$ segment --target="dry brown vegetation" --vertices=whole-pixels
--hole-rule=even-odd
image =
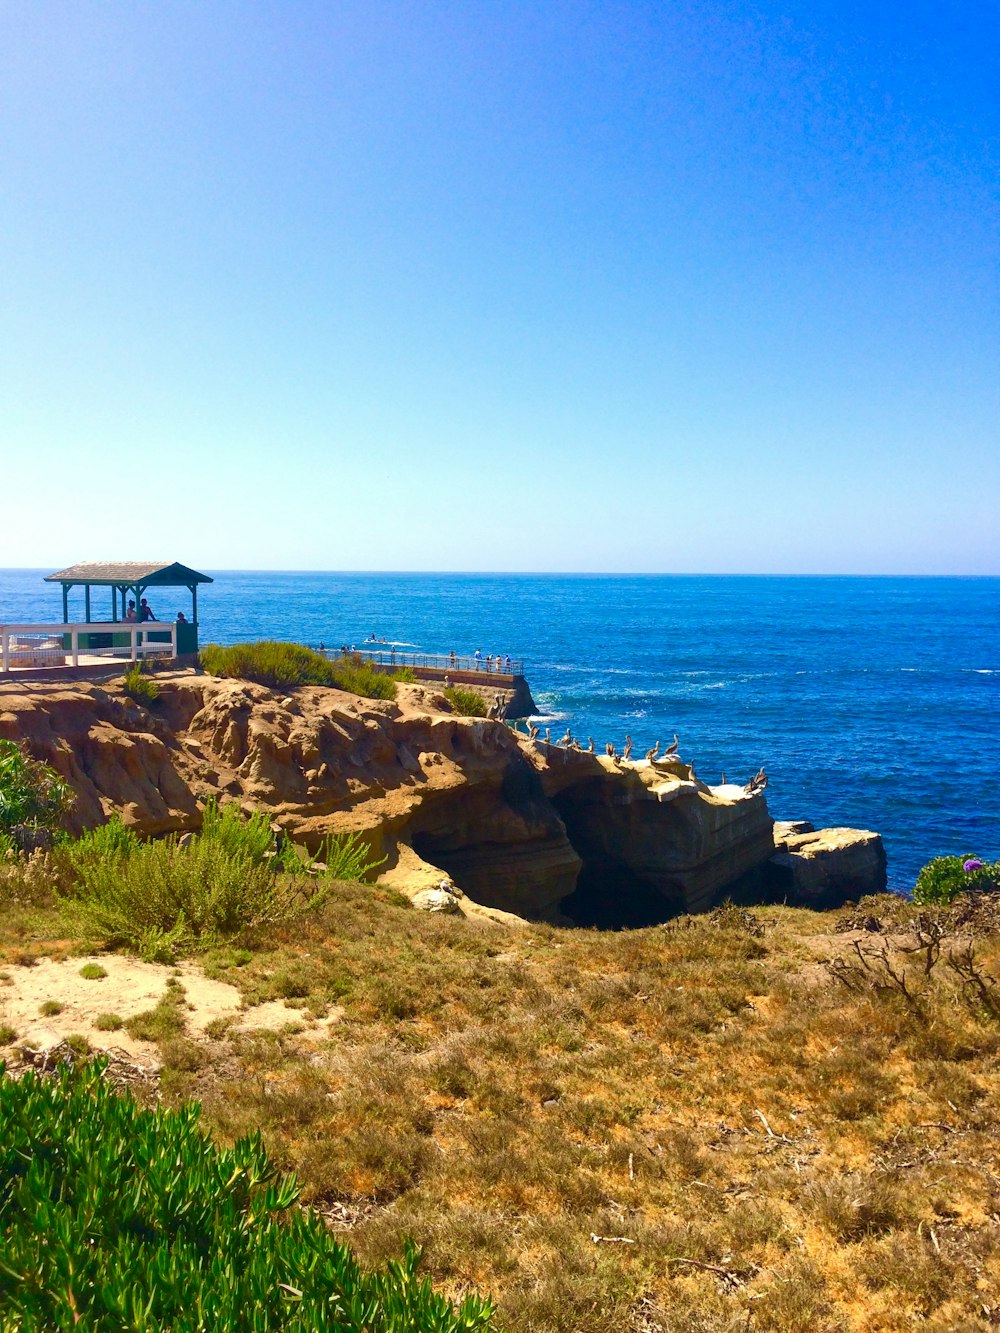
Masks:
[[[208,1046],[183,1035],[168,1000],[149,1020],[166,1062],[160,1094],[203,1100],[207,1122],[223,1141],[260,1125],[275,1157],[299,1173],[311,1198],[372,1264],[398,1254],[405,1235],[425,1246],[427,1269],[444,1289],[493,1292],[507,1333],[781,1330],[785,1333],[988,1330],[1000,1327],[1000,1155],[998,1105],[1000,931],[990,910],[922,914],[895,900],[873,900],[840,932],[834,917],[780,908],[721,911],[655,928],[612,934],[423,915],[375,887],[343,884],[318,913],[204,956],[205,968],[254,999],[283,999],[303,1021],[278,1032],[246,1033],[219,1023]],[[69,945],[43,910],[25,906],[5,914],[5,969]],[[307,1020],[334,1011],[342,1017],[317,1036]]]

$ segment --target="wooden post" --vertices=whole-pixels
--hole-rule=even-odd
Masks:
[[[68,585],[64,582],[62,583],[63,619],[64,624],[69,624],[68,611]]]
[[[0,627],[0,658],[2,658],[2,669],[5,673],[9,671],[9,633],[7,627]]]
[[[79,664],[79,633],[78,629],[75,625],[71,630],[71,652],[72,666],[76,668]]]
[[[85,584],[85,619],[87,623],[91,623],[90,584]]]

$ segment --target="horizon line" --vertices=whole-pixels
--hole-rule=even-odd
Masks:
[[[312,574],[410,577],[518,577],[535,578],[558,577],[583,578],[819,578],[842,579],[861,578],[884,579],[1000,579],[1000,573],[964,572],[934,573],[917,571],[897,572],[875,571],[858,572],[830,571],[777,571],[771,570],[733,571],[623,570],[516,570],[482,569],[445,570],[437,569],[341,569],[293,566],[214,566],[215,574],[234,573]],[[0,566],[0,573],[39,573],[48,566],[29,565],[25,566]]]

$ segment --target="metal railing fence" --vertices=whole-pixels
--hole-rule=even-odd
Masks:
[[[380,665],[421,668],[444,673],[453,672],[478,672],[495,675],[520,676],[524,674],[524,660],[495,655],[484,656],[449,654],[429,654],[386,645],[368,643],[359,647],[348,648],[347,652],[359,655]],[[326,655],[331,658],[342,656],[342,649],[325,649]]]

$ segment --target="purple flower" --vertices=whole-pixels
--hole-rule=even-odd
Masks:
[[[983,867],[983,862],[976,858],[970,858],[963,863],[963,872],[970,873]]]

